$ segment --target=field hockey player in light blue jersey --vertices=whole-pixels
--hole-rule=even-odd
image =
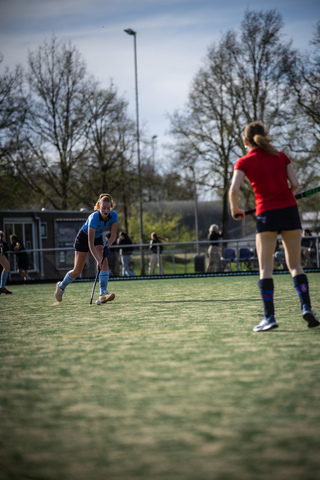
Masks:
[[[62,282],[58,282],[56,286],[55,297],[58,302],[61,302],[64,293],[67,286],[75,280],[81,273],[84,267],[89,249],[97,263],[97,269],[101,268],[99,275],[100,295],[99,299],[101,304],[111,301],[115,298],[115,294],[107,292],[107,286],[109,278],[108,263],[107,258],[102,259],[104,250],[103,242],[103,238],[106,231],[110,231],[111,235],[106,245],[106,251],[113,244],[117,237],[118,221],[118,215],[113,209],[116,205],[110,194],[101,194],[94,208],[95,211],[88,218],[86,222],[79,231],[74,242],[75,254],[75,258],[73,270],[69,271],[65,276]]]

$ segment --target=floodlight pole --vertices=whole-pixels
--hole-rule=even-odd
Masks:
[[[189,168],[191,171],[193,175],[194,198],[195,210],[195,225],[196,237],[196,241],[197,255],[200,255],[199,235],[198,216],[198,206],[197,195],[196,178],[195,171],[193,166],[189,166]]]
[[[152,166],[154,169],[155,165],[155,144],[157,137],[157,135],[153,135],[151,140],[152,152]]]
[[[136,37],[137,33],[131,29],[124,29],[125,33],[134,37],[134,53],[135,75],[135,85],[136,107],[136,131],[137,147],[138,169],[138,176],[139,214],[139,227],[140,245],[141,267],[141,275],[144,276],[145,274],[145,266],[143,249],[142,244],[144,243],[143,238],[143,218],[142,195],[141,168],[140,151],[140,144],[139,121],[139,114],[138,91],[138,84],[137,61],[137,54]]]

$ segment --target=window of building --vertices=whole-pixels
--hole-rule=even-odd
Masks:
[[[57,253],[56,262],[57,268],[69,268],[73,267],[74,263],[74,241],[79,230],[83,224],[83,220],[67,219],[58,219],[55,221],[56,241],[56,247],[60,249]],[[65,250],[61,249],[68,248]]]
[[[34,224],[32,219],[4,219],[4,230],[5,238],[10,248],[10,236],[13,234],[17,235],[18,239],[24,246],[26,250],[35,250],[35,241]],[[29,263],[29,271],[37,271],[37,258],[34,251],[27,252]],[[13,272],[17,271],[17,266],[16,259],[15,255],[9,255],[9,259],[12,271]]]
[[[47,237],[47,224],[48,223],[45,222],[41,223],[41,235],[42,239],[46,239]]]

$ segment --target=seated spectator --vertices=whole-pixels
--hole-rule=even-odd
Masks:
[[[277,240],[276,248],[275,250],[274,257],[279,263],[283,268],[284,270],[288,270],[288,268],[286,264],[285,255],[285,253],[283,248],[284,247],[280,248],[280,242],[281,241]]]
[[[316,244],[315,239],[311,238],[307,238],[312,236],[312,232],[308,229],[304,229],[303,232],[303,236],[301,242],[301,252],[302,256],[305,260],[306,264],[304,265],[308,268],[312,268],[316,257]]]

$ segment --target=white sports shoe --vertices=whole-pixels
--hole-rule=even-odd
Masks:
[[[64,291],[59,287],[60,283],[61,282],[57,282],[56,287],[56,289],[54,295],[57,301],[60,302],[62,301],[62,297],[64,293]]]
[[[114,300],[115,296],[115,294],[114,293],[110,293],[106,291],[101,295],[99,297],[99,301],[100,299],[101,303],[106,303],[106,302]]]
[[[266,318],[266,317],[262,319],[260,323],[253,328],[254,333],[255,332],[259,332],[266,331],[273,329],[278,328],[278,325],[275,320],[274,315],[269,316],[271,317]]]

